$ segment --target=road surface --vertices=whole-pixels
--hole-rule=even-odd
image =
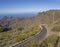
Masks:
[[[12,46],[10,47],[24,47],[24,45],[28,43],[33,40],[33,39],[38,38],[41,40],[45,38],[43,37],[45,37],[47,33],[47,28],[46,30],[45,26],[42,26],[42,31],[39,33],[23,41],[22,42]]]

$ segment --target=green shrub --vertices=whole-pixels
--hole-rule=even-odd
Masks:
[[[56,35],[50,35],[52,36],[48,36],[40,45],[40,47],[51,47],[53,44],[54,46],[54,44],[58,38]],[[52,37],[53,37],[53,38],[52,39]]]
[[[23,46],[26,47],[37,47],[37,42],[36,44],[37,40],[35,39],[34,38],[31,42]]]
[[[52,31],[60,32],[60,26],[54,26],[52,29]]]
[[[19,42],[26,39],[27,38],[34,35],[35,34],[39,32],[40,32],[40,27],[35,27],[37,26],[31,27],[29,25],[29,29],[27,28],[23,30],[10,31],[5,32],[1,32],[0,35],[0,42],[1,40],[0,45],[1,47],[8,46]],[[6,42],[8,43],[3,43]],[[26,29],[27,29],[27,30],[26,31]]]

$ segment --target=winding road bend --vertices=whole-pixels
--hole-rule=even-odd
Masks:
[[[25,40],[20,43],[17,44],[10,47],[24,47],[24,45],[28,43],[33,40],[33,39],[38,38],[41,40],[45,38],[43,37],[45,37],[47,33],[47,28],[46,30],[45,26],[42,26],[42,28],[41,32]]]

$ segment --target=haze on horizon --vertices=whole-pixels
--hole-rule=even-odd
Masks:
[[[4,14],[17,13],[33,13],[31,12],[35,13],[33,12],[39,12],[51,9],[59,9],[60,7],[60,0],[0,0],[0,14]]]

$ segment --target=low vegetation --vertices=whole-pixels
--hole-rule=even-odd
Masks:
[[[26,47],[37,47],[37,42],[38,44],[37,39],[33,39],[31,42],[23,46]]]
[[[60,32],[60,26],[54,26],[52,29],[52,31],[56,32]]]
[[[6,16],[1,19],[0,19],[0,47],[4,47],[4,46],[9,47],[9,45],[12,45],[16,43],[26,39],[27,38],[34,35],[35,34],[41,31],[40,30],[41,30],[40,27],[38,27],[40,24],[52,24],[53,21],[53,14],[55,12],[55,14],[54,14],[54,21],[59,20],[60,19],[60,10],[49,10],[44,12],[40,12],[36,16],[32,16],[32,17],[25,17],[25,18],[24,17],[8,17]],[[49,36],[46,41],[44,40],[41,45],[39,46],[44,47],[45,45],[47,45],[47,42],[49,46],[51,44],[51,42],[53,43],[53,41],[55,41],[55,39],[58,38],[56,36],[54,37],[54,35],[53,35],[53,38],[52,38],[52,36],[51,37]],[[57,32],[60,32],[60,26],[55,26],[55,27],[53,27],[52,31],[57,31]],[[29,43],[30,47],[33,47],[33,46],[35,47],[34,45],[36,45],[34,43],[36,43],[34,41],[31,42],[31,45]],[[60,21],[58,23],[54,23],[58,25],[59,24],[60,25]],[[31,45],[33,45],[31,46]],[[55,37],[56,37],[56,38]],[[52,39],[51,38],[52,38]],[[54,40],[53,39],[54,39]],[[50,43],[49,42],[50,42]],[[32,44],[33,43],[33,44]]]
[[[32,26],[31,28],[30,25],[27,29],[21,30],[12,31],[2,32],[0,34],[0,47],[4,47],[4,46],[8,47],[8,46],[16,43],[26,39],[27,38],[34,35],[35,34],[41,31],[40,27],[36,26]]]
[[[56,41],[58,40],[58,36],[54,35],[51,35],[46,38],[40,43],[41,40],[37,39],[32,40],[32,41],[24,46],[25,47],[50,47],[55,46]],[[53,38],[52,39],[52,37],[53,37]]]
[[[50,35],[52,36],[48,36],[40,45],[40,47],[54,47],[55,44],[57,39],[58,39],[58,36],[54,35]],[[52,39],[52,37],[53,37],[53,38]]]

